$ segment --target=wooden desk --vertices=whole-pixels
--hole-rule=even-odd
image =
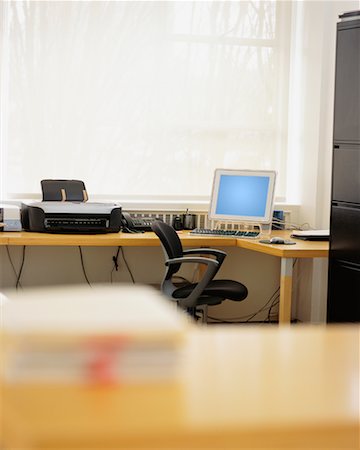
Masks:
[[[291,449],[359,449],[359,326],[325,326],[297,325],[293,327],[225,326],[197,327],[189,333],[184,353],[181,381],[177,384],[161,385],[125,385],[96,387],[86,386],[26,385],[2,386],[2,415],[0,425],[3,435],[0,445],[5,450],[18,450],[159,449],[240,449],[244,448]]]
[[[57,234],[45,233],[23,232],[4,232],[0,234],[0,245],[10,245],[21,246],[25,245],[34,246],[107,246],[142,247],[147,247],[160,246],[160,241],[154,233],[150,232],[133,234],[125,233],[114,233],[90,235],[72,234]],[[184,246],[198,247],[205,246],[216,246],[235,247],[238,241],[234,238],[191,236],[188,231],[178,232]]]
[[[279,323],[285,324],[290,323],[291,317],[293,271],[294,259],[299,258],[307,258],[328,257],[329,249],[329,243],[325,241],[307,241],[290,239],[291,231],[273,231],[273,235],[296,241],[296,245],[279,245],[263,244],[257,241],[237,239],[237,246],[243,248],[276,256],[281,258],[280,292],[279,311]]]
[[[271,255],[281,258],[280,298],[279,309],[279,322],[283,324],[290,323],[291,315],[292,291],[292,282],[294,258],[307,258],[328,257],[329,242],[315,242],[296,240],[296,245],[291,246],[262,244],[257,240],[238,239],[229,237],[213,237],[191,236],[188,231],[178,233],[184,247],[237,247]],[[60,235],[43,233],[21,232],[1,232],[0,237],[0,245],[31,246],[102,246],[147,247],[160,246],[160,242],[154,233],[135,234],[117,233],[90,235]],[[274,231],[273,235],[286,238],[290,237],[291,231]]]

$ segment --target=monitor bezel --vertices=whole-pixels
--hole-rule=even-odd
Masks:
[[[210,220],[229,222],[264,223],[270,223],[272,220],[274,205],[275,185],[276,177],[276,171],[272,170],[259,170],[237,169],[215,169],[211,194],[208,216]],[[220,179],[221,175],[248,176],[261,176],[269,178],[269,187],[266,201],[265,216],[244,216],[232,215],[216,214],[217,196],[218,198]]]

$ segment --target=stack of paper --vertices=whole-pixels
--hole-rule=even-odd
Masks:
[[[5,352],[4,377],[7,381],[106,382],[133,382],[162,381],[172,379],[177,376],[185,330],[191,325],[186,317],[158,292],[150,287],[124,285],[117,287],[71,287],[55,289],[30,290],[22,293],[7,293],[2,304],[2,341]]]

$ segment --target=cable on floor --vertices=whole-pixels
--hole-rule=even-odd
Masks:
[[[16,282],[16,288],[17,290],[20,284],[20,280],[24,265],[25,259],[26,246],[24,244],[22,254],[22,259],[20,268]]]
[[[278,287],[267,302],[260,308],[257,312],[242,316],[228,319],[222,318],[218,318],[212,317],[208,315],[208,318],[217,322],[222,323],[246,323],[250,322],[252,318],[253,318],[260,313],[266,310],[268,311],[267,318],[261,322],[269,322],[272,320],[271,313],[272,309],[279,304],[280,293],[280,287]],[[292,267],[294,268],[298,261],[298,258],[295,258]],[[274,313],[273,312],[273,316],[278,317],[278,312]],[[270,306],[267,309],[266,306],[271,302],[272,302]]]
[[[132,273],[126,259],[124,254],[123,247],[120,246],[119,248],[120,248],[124,262],[130,275],[132,281],[135,285],[135,281]]]
[[[21,266],[19,274],[17,272],[14,265],[10,252],[9,246],[7,245],[6,244],[6,249],[9,261],[15,276],[16,290],[18,287],[22,288],[22,286],[20,282],[20,278],[22,269],[24,263],[25,253],[25,249],[23,249],[23,253]]]
[[[113,273],[115,269],[117,272],[119,267],[118,258],[120,250],[120,246],[118,246],[116,255],[112,257],[113,265],[113,267],[110,273],[110,283],[113,283]]]
[[[225,319],[212,317],[208,315],[208,319],[214,320],[221,323],[249,323],[252,318],[253,318],[260,313],[269,309],[272,307],[272,303],[268,308],[267,306],[270,302],[274,302],[275,301],[280,290],[280,287],[278,287],[265,304],[258,310],[254,313],[252,313],[242,316],[231,318],[227,318]],[[262,321],[265,323],[266,319]]]
[[[273,313],[271,312],[273,308],[275,308],[278,304],[279,306],[279,297],[280,296],[276,297],[270,306],[267,317],[266,321],[269,323],[273,321],[274,320],[278,321],[279,312],[277,311],[276,311]]]
[[[86,281],[89,286],[91,287],[91,285],[87,276],[84,264],[83,255],[81,246],[78,246],[80,254],[81,264],[83,273]]]
[[[273,218],[272,221],[273,224],[278,225],[283,225],[284,227],[284,229],[293,230],[308,230],[313,228],[311,226],[308,222],[300,224],[296,223],[292,223],[288,222],[284,219]],[[276,228],[275,230],[271,230],[276,232]]]

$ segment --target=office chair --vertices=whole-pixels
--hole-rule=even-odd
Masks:
[[[248,296],[248,290],[244,285],[238,282],[230,280],[213,280],[221,266],[227,254],[220,250],[208,248],[202,248],[183,250],[181,242],[175,230],[163,221],[157,221],[152,224],[152,229],[159,238],[161,242],[165,257],[165,262],[166,270],[161,287],[163,293],[172,300],[177,302],[178,306],[187,310],[189,314],[196,318],[198,307],[203,310],[203,316],[204,322],[208,305],[216,305],[227,299],[234,301],[242,301]],[[184,263],[198,263],[207,265],[206,270],[201,279],[198,283],[187,283],[179,287],[174,284],[172,280],[173,277]],[[216,259],[199,256],[191,256],[193,255],[214,255]]]

